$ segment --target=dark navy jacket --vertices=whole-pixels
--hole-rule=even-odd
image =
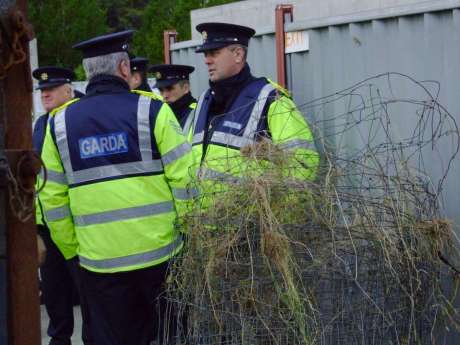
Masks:
[[[46,132],[46,128],[48,121],[49,117],[49,113],[48,113],[39,117],[36,121],[34,126],[32,139],[34,151],[35,149],[38,153],[40,155],[42,150],[45,136]]]
[[[178,100],[177,101],[170,104],[170,106],[176,116],[177,120],[183,129],[186,122],[188,117],[192,111],[193,109],[191,106],[196,103],[196,99],[190,94],[192,93],[187,93],[187,94],[183,96]]]
[[[197,122],[193,130],[194,135],[200,133],[206,133],[204,139],[204,145],[206,146],[210,143],[228,147],[228,144],[222,144],[218,142],[213,142],[212,135],[215,132],[221,132],[235,135],[236,136],[242,136],[247,125],[253,109],[261,90],[269,82],[264,78],[258,78],[253,81],[243,88],[235,100],[226,111],[224,116],[217,115],[213,117],[210,122],[208,118],[209,110],[212,100],[211,90],[208,90],[205,95],[199,111]],[[270,92],[263,109],[261,118],[257,126],[256,134],[270,137],[268,126],[267,116],[268,110],[276,95],[276,89]],[[202,144],[194,141],[193,145]],[[207,127],[209,122],[209,129]]]
[[[139,95],[131,92],[127,83],[119,77],[104,75],[99,75],[92,79],[87,87],[85,97],[78,101],[78,106],[69,105],[65,110],[65,124],[72,171],[76,172],[97,167],[129,163],[142,160],[139,146],[137,116]],[[154,128],[156,117],[163,103],[158,101],[151,101],[150,106],[149,128]],[[155,140],[151,141],[153,159],[160,159]],[[100,145],[101,142],[106,143],[107,150],[91,150],[91,145]],[[55,116],[50,122],[52,136],[56,143]],[[125,178],[136,176],[147,175],[151,173],[138,173],[140,174],[123,175],[109,179]],[[121,146],[111,145],[111,141],[117,138],[123,141]],[[74,187],[81,184],[69,182],[69,187]],[[108,133],[109,137],[103,138]],[[100,182],[108,179],[101,179]]]

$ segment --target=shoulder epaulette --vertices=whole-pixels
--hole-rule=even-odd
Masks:
[[[144,91],[142,90],[131,90],[131,92],[148,97],[149,97],[155,100],[164,101],[162,97],[159,95],[153,92]]]
[[[291,96],[290,92],[286,89],[284,88],[280,85],[268,78],[266,78],[269,83],[282,95],[280,96],[285,96],[289,98],[291,98]]]
[[[79,98],[75,98],[71,100],[56,108],[51,111],[50,112],[50,116],[53,116],[70,105],[71,104],[76,102],[80,99]]]

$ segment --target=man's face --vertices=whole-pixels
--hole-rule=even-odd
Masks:
[[[72,96],[70,84],[64,84],[59,86],[48,88],[41,89],[41,101],[44,109],[48,112],[58,107],[71,100]]]
[[[182,86],[181,83],[177,83],[167,87],[163,87],[159,88],[161,95],[166,103],[170,104],[178,100],[182,97],[189,92],[189,85],[185,82]]]
[[[140,72],[132,72],[129,82],[130,89],[132,90],[136,89],[141,85],[142,81],[142,76]]]
[[[209,50],[204,52],[205,62],[208,68],[209,77],[210,81],[214,82],[229,78],[239,73],[241,69],[239,58],[234,50],[232,50],[228,47],[224,47],[222,48],[213,50]]]

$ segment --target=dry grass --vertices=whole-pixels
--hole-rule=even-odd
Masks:
[[[456,272],[439,258],[458,259],[458,243],[451,223],[443,216],[439,206],[440,193],[450,165],[459,148],[458,130],[452,118],[423,85],[410,79],[398,80],[405,88],[398,88],[391,84],[396,75],[389,74],[367,80],[348,89],[301,106],[306,113],[321,114],[315,143],[321,148],[322,158],[317,180],[310,182],[304,180],[300,155],[293,156],[265,140],[241,150],[244,160],[238,168],[242,178],[216,182],[221,189],[210,191],[208,181],[197,180],[197,187],[203,191],[201,197],[185,221],[188,233],[187,245],[172,270],[169,296],[176,321],[172,344],[204,345],[372,345],[433,344],[436,330],[448,328],[460,329],[460,317],[453,303],[457,290]],[[438,144],[454,148],[439,181],[431,181],[424,169],[424,151],[440,151]],[[417,117],[406,138],[399,122],[401,114]],[[395,90],[410,90],[415,88],[417,97],[401,95],[399,100],[395,98]],[[430,155],[430,164],[436,164],[434,156]],[[445,282],[452,282],[453,288],[447,288]]]

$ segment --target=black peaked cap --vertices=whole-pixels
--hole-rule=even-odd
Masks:
[[[189,80],[189,75],[196,69],[192,66],[185,65],[167,64],[161,64],[149,67],[149,72],[154,73],[156,80],[155,88],[160,88],[170,86],[175,84],[181,80]]]
[[[37,89],[43,89],[56,87],[67,83],[71,83],[75,78],[75,73],[71,69],[55,66],[46,66],[35,69],[32,73],[33,77],[38,80],[38,85]]]
[[[197,53],[204,52],[204,51],[218,49],[233,44],[240,44],[247,47],[250,39],[255,34],[255,30],[249,27],[226,23],[221,23],[209,22],[207,23],[202,23],[196,26],[196,30],[201,33],[203,39],[203,43],[195,49]]]
[[[129,52],[129,44],[131,40],[134,30],[126,30],[124,31],[118,32],[99,36],[76,44],[73,47],[74,49],[81,50],[84,58],[88,58],[105,55],[118,52]]]
[[[147,58],[141,57],[134,57],[130,59],[130,63],[131,71],[146,71],[148,68],[148,64],[149,62]]]

